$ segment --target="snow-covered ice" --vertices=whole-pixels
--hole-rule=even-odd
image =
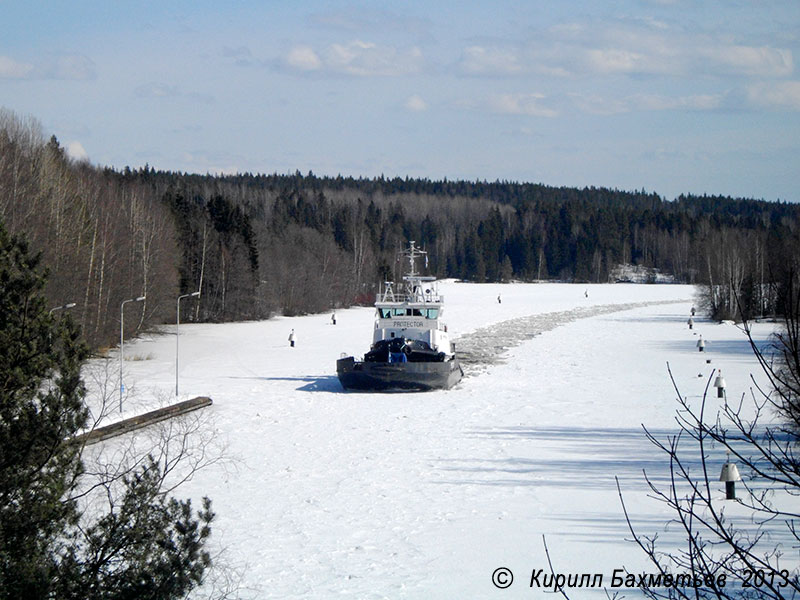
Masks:
[[[335,374],[335,361],[342,353],[362,356],[371,341],[374,308],[337,309],[337,325],[325,314],[248,323],[180,325],[180,398],[209,395],[215,403],[205,410],[207,434],[222,438],[230,461],[207,467],[177,491],[179,497],[211,496],[217,516],[213,530],[214,547],[225,548],[225,562],[240,570],[242,598],[531,598],[538,594],[528,586],[532,570],[548,568],[542,540],[545,535],[555,570],[565,573],[602,573],[607,586],[614,568],[653,572],[640,550],[630,541],[614,480],[618,477],[635,524],[644,533],[658,532],[666,543],[680,544],[679,531],[664,527],[672,515],[648,496],[642,470],[663,483],[668,461],[645,437],[642,426],[662,437],[675,432],[676,393],[667,371],[668,362],[683,397],[699,402],[714,368],[723,370],[730,399],[748,391],[759,370],[744,334],[734,324],[716,324],[697,317],[694,331],[686,326],[695,288],[678,285],[469,284],[446,281],[440,286],[447,304],[443,317],[465,351],[491,345],[503,358],[487,366],[467,364],[467,376],[452,390],[423,393],[366,394],[342,391]],[[175,329],[166,326],[163,333],[125,343],[125,417],[175,401]],[[516,577],[509,589],[495,589],[490,578],[497,567],[509,568]],[[764,322],[753,329],[758,340],[765,340],[775,327]],[[695,347],[700,333],[708,344],[703,354]],[[294,328],[298,345],[291,349],[286,338]],[[710,456],[713,467],[720,468],[726,456]]]

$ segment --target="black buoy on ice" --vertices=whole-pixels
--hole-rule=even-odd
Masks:
[[[716,378],[715,377],[714,386],[717,390],[717,398],[723,398],[725,394],[726,383],[724,378],[722,376],[720,371],[719,371]]]
[[[741,478],[738,469],[734,463],[730,462],[730,456],[728,456],[727,462],[723,465],[719,480],[725,482],[726,486],[726,500],[732,500],[736,499],[735,490],[735,485],[736,481],[741,481]]]

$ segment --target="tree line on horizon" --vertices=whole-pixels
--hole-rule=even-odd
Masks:
[[[676,281],[702,286],[709,315],[719,318],[768,314],[778,301],[766,291],[796,262],[800,238],[800,206],[790,203],[712,196],[683,195],[670,202],[652,192],[594,188],[554,187],[530,183],[385,178],[319,177],[312,173],[276,174],[199,175],[142,168],[117,170],[69,160],[55,136],[47,139],[37,121],[0,109],[0,220],[11,233],[24,234],[50,271],[45,293],[54,308],[75,302],[70,312],[93,347],[112,345],[118,339],[121,302],[144,295],[146,300],[125,306],[126,334],[174,320],[178,295],[201,291],[200,299],[184,299],[182,320],[205,321],[247,320],[324,311],[357,303],[371,303],[378,283],[402,276],[398,253],[412,239],[429,253],[428,273],[476,282],[534,281],[607,282],[619,264],[631,264],[673,275]]]

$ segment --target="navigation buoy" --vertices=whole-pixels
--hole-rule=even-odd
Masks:
[[[728,455],[727,461],[722,468],[719,480],[725,482],[726,486],[726,500],[732,500],[736,499],[735,490],[735,481],[742,481],[737,467],[734,463],[730,462],[730,455]]]
[[[717,398],[723,398],[725,394],[726,383],[724,378],[722,376],[720,370],[714,382],[714,387],[717,388]]]

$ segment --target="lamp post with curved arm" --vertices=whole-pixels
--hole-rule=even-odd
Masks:
[[[76,306],[76,303],[72,302],[73,303],[68,303],[61,306],[58,306],[53,308],[49,310],[49,314],[51,315],[55,312],[60,310],[64,310],[72,308]]]
[[[179,296],[177,300],[176,321],[176,357],[175,380],[175,395],[179,396],[179,336],[180,314],[180,300],[189,297],[200,297],[200,290],[192,293]]]
[[[126,300],[121,303],[120,312],[120,354],[119,377],[119,402],[120,412],[122,412],[122,400],[124,389],[122,372],[123,368],[124,354],[124,304],[131,302],[139,302],[145,300],[146,296],[141,296],[136,298]]]

